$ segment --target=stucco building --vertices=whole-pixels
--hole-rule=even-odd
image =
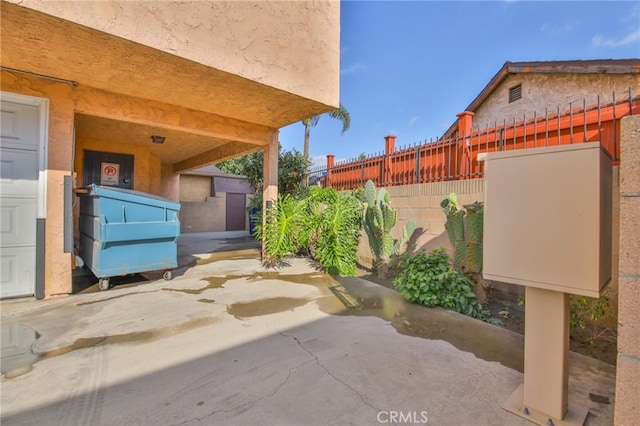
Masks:
[[[631,96],[637,96],[637,89],[640,85],[640,59],[604,59],[592,60],[506,62],[464,111],[473,113],[473,128],[481,130],[492,127],[535,118],[543,119],[546,113],[550,115],[572,109],[595,104],[604,104],[629,96],[629,89],[635,90]],[[458,123],[454,122],[443,137],[456,137]]]
[[[214,165],[187,172],[180,175],[180,201],[181,205],[180,218],[181,232],[211,232],[249,230],[249,222],[247,208],[256,191],[243,176],[231,175],[223,172]]]
[[[274,199],[277,193],[278,129],[309,116],[318,114],[339,106],[339,2],[139,2],[117,1],[101,2],[12,0],[1,2],[2,178],[2,284],[0,297],[30,296],[47,297],[71,293],[72,254],[78,230],[76,190],[92,182],[101,181],[104,165],[115,165],[117,172],[111,184],[179,200],[181,173],[258,150],[265,150],[265,200]]]

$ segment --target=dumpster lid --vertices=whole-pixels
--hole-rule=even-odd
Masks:
[[[169,208],[172,208],[176,210],[180,210],[180,204],[168,199],[155,195],[139,191],[121,188],[117,187],[103,186],[95,184],[91,184],[87,187],[88,191],[88,194],[81,194],[79,195],[92,196],[99,196],[111,198],[140,203],[141,202],[149,202],[154,199],[156,202],[152,204],[162,204]],[[146,200],[135,199],[140,197],[146,198]]]

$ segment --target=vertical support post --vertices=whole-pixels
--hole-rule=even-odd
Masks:
[[[523,401],[525,407],[531,407],[558,419],[563,419],[567,411],[568,373],[569,336],[569,294],[531,287],[526,287],[525,322],[524,388]]]
[[[332,169],[334,168],[335,156],[336,155],[330,154],[326,156],[327,160],[327,165],[326,180],[325,187],[331,187],[331,179]]]
[[[421,183],[422,178],[421,173],[421,149],[420,145],[418,145],[415,150],[415,182],[413,183]]]
[[[588,412],[587,408],[568,404],[569,328],[569,294],[555,291],[526,286],[525,325],[524,384],[519,387],[503,405],[506,410],[540,425],[571,426],[584,425]]]
[[[469,111],[465,111],[457,114],[458,120],[458,146],[455,153],[457,160],[455,163],[458,169],[454,171],[453,176],[458,176],[470,174],[471,150],[470,152],[471,144],[471,137],[474,113]]]
[[[396,135],[388,135],[384,137],[385,141],[384,163],[382,181],[383,185],[391,183],[391,162],[390,155],[395,152],[395,145]]]
[[[264,149],[263,172],[263,202],[262,209],[263,213],[262,217],[263,223],[263,229],[266,225],[267,215],[267,207],[277,200],[278,194],[278,160],[279,148],[278,137],[279,131],[274,130],[271,139]],[[265,237],[266,233],[263,232],[262,249],[262,258],[265,259]]]

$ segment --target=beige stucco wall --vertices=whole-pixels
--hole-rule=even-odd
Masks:
[[[618,349],[616,376],[615,424],[619,426],[630,426],[638,424],[638,408],[640,404],[640,319],[638,315],[640,309],[640,115],[622,118],[621,127],[620,203],[619,217],[620,229],[619,248],[620,256],[619,260]]]
[[[180,183],[179,174],[174,173],[173,169],[171,165],[162,164],[160,171],[160,193],[159,195],[170,200],[175,201],[179,201],[180,187]]]
[[[478,107],[473,118],[474,128],[484,129],[487,125],[492,128],[495,123],[501,124],[505,119],[507,123],[523,120],[523,113],[529,119],[533,119],[535,111],[538,117],[545,115],[545,108],[548,108],[549,114],[556,113],[558,105],[561,111],[568,109],[571,102],[574,107],[582,107],[585,98],[587,105],[597,103],[598,93],[602,103],[612,101],[612,92],[616,92],[616,100],[627,97],[629,88],[636,89],[632,96],[637,95],[637,89],[640,85],[640,75],[624,74],[564,74],[518,73],[507,77],[488,98],[485,102]],[[522,83],[522,98],[509,104],[509,89]]]
[[[179,200],[181,203],[186,202],[200,202],[204,201],[211,196],[212,188],[212,178],[209,176],[180,175],[180,195]]]
[[[14,3],[117,36],[245,78],[329,105],[337,106],[339,101],[339,70],[340,3],[336,1],[172,1],[155,2],[114,0],[109,2],[10,0]]]
[[[208,197],[203,201],[191,202],[193,201],[182,202],[180,214],[181,232],[187,233],[194,232],[218,232],[225,231],[226,225],[226,193],[216,194],[216,197]]]

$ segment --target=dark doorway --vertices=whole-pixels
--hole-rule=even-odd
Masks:
[[[86,186],[93,183],[100,185],[105,185],[118,187],[128,189],[133,189],[133,175],[134,155],[101,152],[84,150],[84,168],[83,185]]]
[[[246,194],[242,193],[227,193],[226,198],[226,230],[228,231],[245,230],[246,222],[246,216],[245,212],[246,204]]]

